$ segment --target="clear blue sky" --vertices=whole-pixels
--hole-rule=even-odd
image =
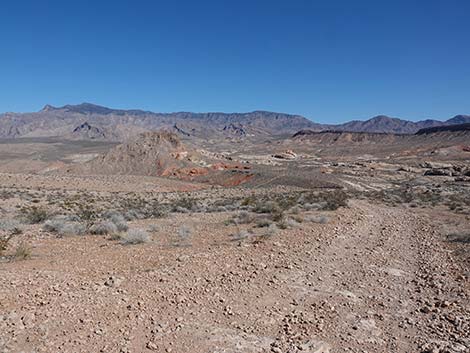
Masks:
[[[179,111],[249,111],[259,109],[301,114],[318,122],[337,122],[383,114],[414,120],[431,117],[445,119],[459,113],[470,113],[470,1],[396,0],[303,1],[299,0],[138,1],[35,1],[2,1],[0,13],[0,111],[37,111],[47,103],[54,105],[75,104],[85,101],[117,108],[138,108],[162,112]]]

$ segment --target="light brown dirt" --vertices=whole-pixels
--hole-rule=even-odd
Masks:
[[[468,352],[470,347],[469,282],[459,262],[429,218],[402,207],[392,208],[355,200],[349,206],[330,214],[331,220],[328,224],[303,223],[299,228],[284,230],[261,244],[232,242],[229,236],[236,229],[223,223],[230,215],[226,213],[202,214],[173,214],[165,219],[141,221],[131,225],[145,228],[152,224],[158,225],[151,244],[124,246],[99,236],[85,236],[56,239],[32,226],[23,236],[34,246],[32,260],[0,263],[0,352],[11,352],[314,352]],[[180,224],[188,224],[194,231],[189,246],[173,246]]]

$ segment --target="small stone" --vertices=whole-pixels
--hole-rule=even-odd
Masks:
[[[158,350],[158,346],[153,342],[149,341],[146,346],[149,349],[154,351]]]

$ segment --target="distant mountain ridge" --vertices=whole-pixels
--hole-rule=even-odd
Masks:
[[[451,132],[470,132],[470,123],[462,123],[464,124],[459,124],[442,126],[438,126],[427,128],[422,129],[417,132],[416,135],[420,135],[436,133]]]
[[[422,129],[433,127],[467,123],[470,123],[470,115],[458,115],[445,121],[434,120],[430,119],[414,122],[386,116],[380,115],[364,121],[355,120],[340,125],[332,126],[331,130],[357,132],[375,132],[407,134],[412,134]]]
[[[123,141],[136,136],[144,132],[164,129],[185,136],[205,139],[218,138],[232,139],[266,137],[281,135],[290,135],[303,128],[317,129],[321,126],[301,116],[297,115],[263,111],[256,111],[245,113],[221,113],[217,112],[205,113],[178,112],[172,113],[157,113],[141,110],[134,110],[113,109],[89,103],[84,103],[77,105],[67,105],[60,107],[48,105],[38,112],[28,113],[6,113],[0,115],[0,138],[43,137],[86,138],[103,139],[114,141]]]
[[[380,115],[364,121],[356,120],[336,125],[316,123],[302,116],[297,115],[264,111],[256,111],[245,113],[223,113],[219,112],[201,113],[182,112],[160,113],[135,109],[114,109],[89,103],[58,107],[47,105],[39,112],[25,113],[8,113],[0,114],[0,138],[43,137],[58,137],[78,139],[100,139],[116,141],[123,141],[147,131],[166,129],[187,138],[211,139],[215,138],[232,139],[241,139],[291,135],[301,130],[323,131],[328,130],[358,132],[412,134],[422,129],[457,124],[470,123],[470,115],[458,115],[445,121],[425,120],[416,122]]]

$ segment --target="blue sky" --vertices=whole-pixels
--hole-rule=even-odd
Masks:
[[[59,105],[89,102],[117,108],[138,108],[160,112],[183,111],[240,111],[267,110],[301,114],[315,121],[335,123],[353,119],[363,119],[382,114],[413,120],[428,118],[445,119],[460,113],[470,113],[470,1],[412,1],[334,1],[269,0],[197,1],[25,1],[3,1],[0,12],[0,111],[36,111],[46,104]]]

